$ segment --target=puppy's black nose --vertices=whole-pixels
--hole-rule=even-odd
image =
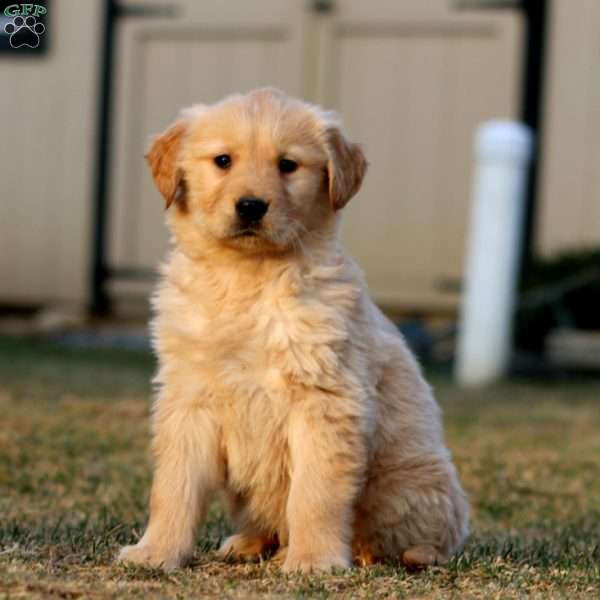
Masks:
[[[261,220],[268,210],[268,203],[259,198],[251,197],[241,197],[236,204],[236,211],[240,219],[248,223],[257,222]]]

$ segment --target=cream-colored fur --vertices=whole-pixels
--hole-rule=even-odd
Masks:
[[[269,88],[186,111],[172,127],[156,139],[147,157],[157,186],[171,207],[167,214],[174,243],[155,298],[154,340],[160,363],[157,379],[160,389],[153,416],[155,470],[148,528],[139,543],[121,550],[120,560],[172,568],[182,565],[194,552],[195,534],[214,492],[222,491],[237,533],[223,544],[223,554],[253,555],[278,545],[284,570],[307,570],[349,566],[353,559],[365,564],[384,557],[398,557],[410,566],[442,562],[463,545],[468,526],[468,505],[443,440],[438,408],[417,364],[396,329],[370,300],[360,271],[336,241],[339,210],[359,188],[367,166],[360,148],[346,139],[332,115]],[[234,208],[238,198],[250,195],[267,200],[269,209],[255,235],[243,235]],[[278,167],[281,157],[297,162],[297,171],[282,174]],[[232,164],[224,170],[215,164],[214,156],[229,154]]]

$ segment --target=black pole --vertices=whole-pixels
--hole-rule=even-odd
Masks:
[[[111,308],[108,294],[105,286],[108,274],[108,267],[106,263],[106,232],[108,216],[108,171],[110,167],[111,118],[112,100],[112,70],[114,58],[114,27],[117,8],[114,0],[104,0],[102,60],[100,67],[100,99],[96,131],[96,161],[94,207],[92,260],[91,277],[91,295],[90,312],[94,315],[99,316],[108,314]]]
[[[524,63],[521,90],[521,120],[531,128],[535,136],[535,147],[531,163],[527,185],[523,240],[522,244],[521,267],[521,281],[525,277],[534,257],[535,245],[535,222],[539,185],[539,166],[543,137],[543,102],[545,63],[547,40],[547,28],[548,6],[547,0],[522,0],[521,7],[525,20],[525,32],[526,38]]]

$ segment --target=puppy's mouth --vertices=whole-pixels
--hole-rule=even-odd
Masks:
[[[255,229],[244,229],[242,230],[237,232],[234,236],[235,237],[255,237],[259,234],[258,233]]]
[[[236,238],[242,238],[263,237],[263,226],[259,223],[250,223],[248,224],[244,223],[240,223],[238,227],[233,233],[231,237]]]
[[[289,244],[285,237],[269,228],[262,225],[255,226],[251,225],[242,225],[229,233],[222,241],[234,248],[247,252],[280,252],[288,249]]]

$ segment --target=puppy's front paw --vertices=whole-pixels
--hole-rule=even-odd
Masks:
[[[334,568],[346,568],[350,567],[350,559],[340,556],[324,556],[311,553],[303,554],[292,553],[288,551],[282,567],[283,571],[290,572],[295,572],[328,571]]]
[[[135,564],[163,569],[167,571],[179,568],[185,564],[185,559],[181,556],[152,545],[141,542],[137,544],[123,547],[119,553],[117,560],[122,563]]]

